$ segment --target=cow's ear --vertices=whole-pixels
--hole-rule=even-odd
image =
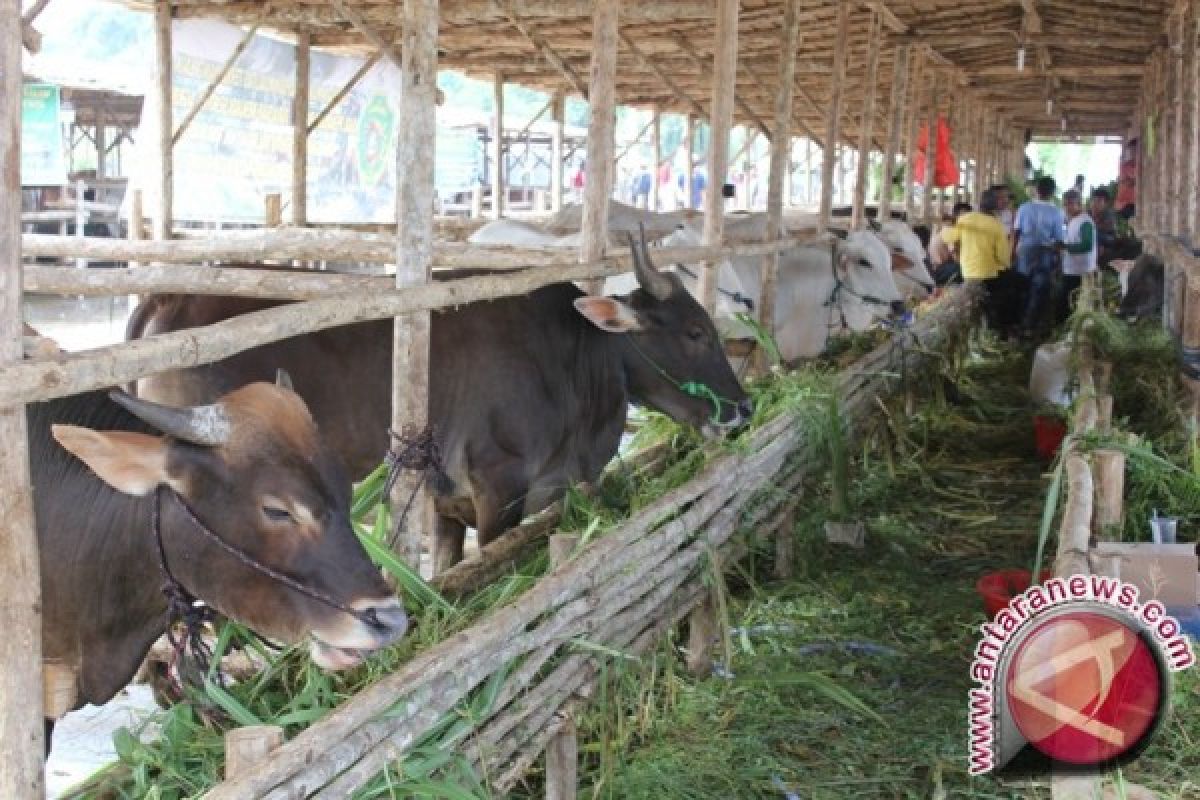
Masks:
[[[640,330],[641,326],[634,310],[624,303],[614,298],[598,296],[585,296],[575,300],[574,304],[578,312],[603,331],[614,333],[625,333]]]
[[[124,431],[101,432],[70,425],[52,425],[52,435],[61,446],[85,463],[96,475],[113,488],[127,494],[140,496],[148,493],[159,485],[170,481],[167,466],[167,443],[165,438],[147,434]]]

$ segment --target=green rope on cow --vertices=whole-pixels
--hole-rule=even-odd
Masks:
[[[720,425],[721,407],[721,399],[712,389],[702,382],[689,381],[679,384],[679,389],[686,394],[690,396],[702,399],[707,399],[713,405],[713,412],[710,422],[715,425]]]

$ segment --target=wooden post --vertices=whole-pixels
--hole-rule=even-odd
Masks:
[[[694,149],[695,123],[693,118],[690,114],[685,116],[684,146],[686,151],[685,176],[684,199],[683,207],[689,209],[695,208],[692,201],[694,174]]]
[[[619,0],[596,0],[593,9],[592,49],[589,90],[590,116],[587,143],[587,161],[584,191],[580,262],[585,263],[597,260],[603,256],[607,238],[609,200],[611,196],[614,166],[615,86],[618,43],[618,26]],[[588,290],[596,294],[601,290],[602,281],[589,281]]]
[[[554,94],[552,109],[553,124],[551,136],[551,211],[556,213],[561,210],[563,198],[564,174],[565,92],[560,90]]]
[[[892,203],[892,176],[894,176],[897,153],[900,148],[908,95],[907,87],[908,83],[911,45],[905,43],[895,48],[887,134],[885,149],[883,157],[879,207],[879,220],[889,219]]]
[[[503,216],[506,204],[505,200],[504,127],[503,117],[504,113],[504,75],[498,72],[493,76],[493,119],[492,123],[493,135],[491,152],[493,166],[492,179],[492,218],[498,219]]]
[[[858,147],[858,159],[852,204],[852,228],[856,229],[862,225],[865,219],[864,212],[872,146],[877,88],[877,75],[881,45],[882,27],[881,15],[877,12],[872,12],[870,29],[867,44],[867,63],[863,89],[862,116],[860,124],[860,135]]]
[[[934,189],[935,169],[935,164],[937,157],[938,99],[938,83],[936,73],[931,73],[929,85],[929,114],[927,124],[927,143],[923,184],[923,216],[927,224],[933,224],[935,213]]]
[[[921,82],[923,70],[923,62],[918,53],[910,56],[909,88],[910,92],[905,149],[905,159],[903,183],[904,210],[907,218],[911,223],[914,219],[914,182],[916,178],[914,170],[914,159],[919,131],[922,100]]]
[[[96,176],[97,180],[102,180],[106,177],[107,169],[107,128],[104,110],[98,110],[94,133],[94,142],[97,154],[96,171]]]
[[[723,187],[728,169],[730,130],[733,119],[734,94],[736,90],[738,35],[738,0],[717,0],[713,69],[711,84],[710,124],[707,164],[708,176],[704,207],[703,244],[711,246],[720,244],[723,234],[724,206]],[[706,261],[699,275],[698,299],[710,315],[715,310],[717,274],[717,265]]]
[[[848,34],[849,0],[837,0],[836,28],[833,53],[829,104],[826,111],[825,138],[822,161],[821,189],[817,225],[818,231],[822,232],[830,225],[833,200],[833,188],[837,155],[837,147],[840,135],[840,118],[847,56]]]
[[[775,106],[775,115],[770,146],[770,157],[766,211],[767,217],[766,240],[778,239],[783,229],[784,179],[790,164],[791,135],[790,126],[792,110],[796,53],[799,34],[799,0],[786,0],[783,11],[781,52]],[[761,288],[759,306],[759,321],[765,331],[774,331],[775,300],[779,255],[777,251],[765,256],[762,263]],[[756,369],[765,373],[769,367],[763,348],[756,348]]]
[[[438,0],[404,0],[401,23],[404,36],[402,51],[404,87],[400,99],[397,151],[397,166],[404,179],[397,181],[397,218],[396,287],[401,288],[428,283],[432,277],[434,228],[433,217],[439,6]],[[430,315],[429,311],[397,317],[394,323],[392,407],[392,429],[405,435],[425,430],[428,423]],[[389,499],[397,514],[396,527],[392,534],[392,545],[406,563],[419,572],[423,528],[433,531],[434,515],[432,497],[420,471],[402,470]],[[423,486],[405,521],[398,517],[418,486]]]
[[[61,659],[45,659],[42,664],[43,710],[46,719],[58,720],[75,708],[78,700],[78,677],[74,669],[63,663]]]
[[[144,238],[145,228],[145,223],[143,209],[143,194],[141,189],[133,189],[130,210],[127,235],[130,240],[139,241]],[[140,264],[130,261],[128,267],[136,267]]]
[[[284,732],[282,727],[273,725],[256,725],[231,729],[225,735],[225,779],[229,780],[251,772],[275,750],[283,744]]]
[[[814,192],[813,167],[813,140],[809,137],[805,137],[805,204],[811,206]]]
[[[158,0],[155,7],[156,61],[156,84],[159,115],[159,145],[158,149],[159,169],[159,202],[154,231],[155,238],[161,240],[170,239],[173,222],[173,154],[172,65],[171,61],[172,47],[172,0]]]
[[[547,743],[546,752],[545,793],[547,800],[573,800],[576,796],[578,777],[578,751],[576,727],[573,720],[567,716],[560,729]],[[579,544],[580,536],[576,534],[552,534],[547,542],[551,572],[567,562]]]
[[[718,630],[718,624],[715,607],[711,595],[712,588],[708,596],[690,612],[686,663],[690,672],[696,677],[707,677],[712,671],[711,647]]]
[[[1184,71],[1184,112],[1186,116],[1184,135],[1184,161],[1180,166],[1184,174],[1183,185],[1182,211],[1183,217],[1181,231],[1195,244],[1200,233],[1200,207],[1197,202],[1200,191],[1200,57],[1197,53],[1197,48],[1200,44],[1200,10],[1195,3],[1191,3],[1183,29]]]
[[[474,219],[480,219],[483,215],[483,187],[481,183],[476,183],[472,186],[471,197],[471,203],[470,216]]]
[[[4,598],[0,608],[0,722],[0,741],[6,743],[4,757],[0,759],[0,798],[40,798],[44,796],[43,759],[41,600],[38,552],[34,525],[25,407],[0,407],[0,560],[0,577],[4,582]],[[0,234],[0,365],[21,361],[23,324],[22,303],[20,140],[22,30],[19,0],[4,0],[0,18]]]
[[[267,228],[282,227],[282,195],[279,193],[269,193],[265,195],[264,224]]]
[[[307,224],[307,151],[310,77],[310,35],[306,33],[298,33],[295,52],[295,80],[292,113],[293,136],[292,145],[292,196],[291,201],[292,221],[295,226],[303,226]],[[406,163],[400,175],[407,174],[408,165]]]
[[[1186,78],[1184,44],[1186,25],[1185,10],[1178,7],[1170,21],[1168,34],[1171,65],[1171,88],[1167,103],[1170,114],[1171,138],[1166,142],[1170,147],[1172,167],[1168,172],[1169,184],[1167,231],[1177,236],[1183,229],[1185,158],[1183,149],[1186,112],[1184,99],[1186,92],[1184,85]]]
[[[653,157],[652,162],[652,182],[649,202],[650,210],[656,212],[660,210],[660,189],[659,174],[661,169],[663,156],[662,152],[661,129],[661,112],[657,107],[653,110],[652,127],[651,132]]]

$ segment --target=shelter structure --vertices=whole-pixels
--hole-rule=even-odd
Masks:
[[[832,154],[837,147],[859,150],[854,206],[862,219],[871,151],[879,151],[885,176],[905,160],[904,209],[930,216],[936,211],[930,193],[914,193],[910,157],[921,125],[933,131],[940,116],[955,121],[951,145],[971,169],[970,193],[1020,170],[1026,138],[1061,133],[1127,135],[1152,123],[1162,145],[1142,166],[1139,222],[1147,234],[1195,232],[1197,217],[1196,2],[1160,0],[1134,7],[1118,0],[1098,0],[1084,7],[1054,0],[972,3],[847,0],[813,4],[792,0],[682,0],[660,3],[564,0],[123,0],[155,15],[159,138],[158,177],[145,191],[159,195],[152,242],[66,241],[20,236],[15,174],[5,170],[0,202],[0,433],[1,572],[8,588],[0,613],[1,738],[10,748],[0,771],[0,797],[38,797],[41,793],[41,679],[37,566],[23,404],[126,382],[145,374],[214,361],[269,341],[360,320],[396,317],[393,428],[424,428],[428,394],[430,310],[515,293],[562,280],[594,280],[629,269],[629,258],[605,253],[614,157],[614,112],[618,101],[709,121],[708,173],[722,178],[728,169],[730,127],[737,121],[772,141],[766,241],[737,247],[739,254],[763,256],[763,296],[772,297],[777,253],[796,242],[783,236],[782,197],[793,132],[801,132]],[[238,58],[240,47],[182,120],[172,118],[171,83],[172,20],[209,17],[247,26],[246,42],[260,28],[294,41],[296,49],[289,214],[294,227],[306,225],[307,136],[320,117],[310,115],[309,68],[311,51],[324,48],[397,62],[403,78],[396,161],[399,166],[395,235],[369,236],[287,229],[198,241],[172,240],[172,146]],[[591,106],[581,248],[577,255],[435,244],[433,220],[436,74],[443,67],[585,98]],[[303,301],[211,327],[72,355],[21,362],[22,252],[179,263],[178,269],[118,271],[98,283],[112,293],[163,290],[269,296]],[[20,48],[31,41],[39,0],[22,15],[18,0],[2,0],[0,30],[0,165],[16,164]],[[359,277],[285,276],[183,265],[227,259],[321,259],[329,253],[393,266],[386,290]],[[316,754],[287,744],[270,769],[214,792],[212,797],[303,796],[335,775],[296,771]],[[735,252],[723,243],[721,193],[705,196],[704,247],[663,252],[663,259],[716,261]],[[368,760],[338,775],[336,797],[352,790],[413,728],[381,731]],[[529,269],[438,284],[429,282],[434,264]],[[425,500],[398,537],[398,551],[412,563],[431,507]],[[482,681],[479,640],[459,661],[427,662]],[[708,631],[703,593],[694,592],[668,616],[665,625],[696,609],[695,630]],[[750,466],[779,465],[788,454],[779,449],[727,471],[736,480],[748,480]],[[830,221],[833,158],[825,158],[820,224]],[[711,309],[716,289],[712,266],[701,274],[701,297]],[[393,499],[401,506],[418,487],[416,476],[398,481]],[[59,277],[53,291],[77,291],[85,280]],[[712,508],[750,493],[725,486]],[[564,730],[548,723],[533,743],[544,745]],[[401,675],[358,707],[403,687]],[[529,601],[520,607],[526,624],[542,612]],[[420,690],[443,699],[453,693],[440,683]],[[758,312],[768,327],[773,310],[767,302]],[[894,203],[887,191],[878,200],[885,209]],[[498,626],[492,643],[507,641]]]

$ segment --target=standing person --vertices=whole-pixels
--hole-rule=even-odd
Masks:
[[[963,279],[967,284],[980,283],[983,291],[982,310],[990,328],[999,331],[1011,325],[1014,317],[1006,288],[1006,273],[1010,272],[1011,250],[1004,227],[996,215],[999,205],[998,192],[990,188],[982,193],[979,212],[967,211],[959,216],[954,226],[943,231],[941,235],[943,241],[956,251]]]
[[[1095,228],[1097,244],[1097,263],[1104,266],[1112,257],[1117,238],[1117,215],[1110,205],[1110,193],[1105,187],[1096,187],[1091,194],[1089,204],[1089,213]]]
[[[1084,193],[1085,181],[1085,176],[1082,174],[1076,174],[1073,189],[1082,197]]]
[[[659,189],[658,206],[653,210],[658,211],[662,211],[671,186],[672,168],[671,163],[669,159],[664,159],[660,164],[658,169],[657,180]]]
[[[1089,214],[1084,211],[1081,193],[1073,189],[1066,192],[1063,197],[1065,211],[1068,219],[1065,240],[1057,245],[1062,254],[1062,285],[1058,300],[1057,318],[1060,323],[1065,321],[1070,314],[1072,306],[1071,297],[1080,288],[1083,276],[1097,270],[1097,245],[1096,226]]]
[[[694,169],[691,190],[691,208],[696,209],[703,208],[704,197],[707,186],[707,180],[704,171],[697,165]]]
[[[1027,202],[1018,209],[1013,247],[1019,272],[1028,280],[1022,323],[1022,335],[1030,338],[1040,326],[1047,306],[1052,299],[1053,289],[1059,262],[1057,244],[1063,240],[1065,223],[1063,212],[1053,201],[1057,185],[1052,177],[1044,176],[1036,182],[1037,199]]]
[[[639,165],[639,169],[633,181],[633,206],[648,209],[649,205],[649,198],[651,193],[653,178],[647,165],[644,163]]]
[[[1133,218],[1136,213],[1136,186],[1138,170],[1138,139],[1134,138],[1127,142],[1123,149],[1119,170],[1118,181],[1119,185],[1115,202],[1115,207],[1118,215],[1127,220]]]
[[[1012,205],[1012,196],[1010,188],[1005,184],[996,184],[987,188],[997,196],[998,209],[996,215],[1006,230],[1006,234],[1011,238],[1014,229],[1015,215]]]
[[[586,177],[586,159],[581,161],[572,178],[571,183],[576,202],[581,204]]]

